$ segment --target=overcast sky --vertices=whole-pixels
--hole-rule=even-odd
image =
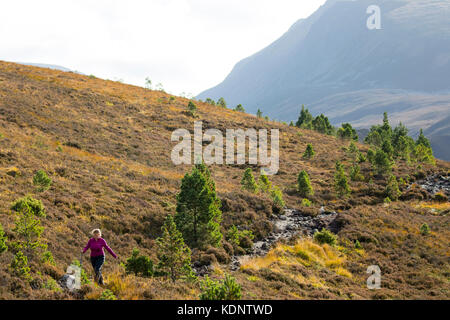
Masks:
[[[155,83],[161,82],[166,90],[175,94],[183,92],[196,94],[221,82],[238,61],[260,50],[281,36],[297,19],[309,17],[326,0],[94,0],[2,0],[0,12],[0,60],[54,64],[107,79],[120,79],[129,84],[144,85],[144,80],[147,76]]]

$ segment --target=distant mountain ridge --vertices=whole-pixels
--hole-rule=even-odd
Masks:
[[[72,72],[80,74],[84,74],[83,73],[76,71],[73,70],[62,66],[50,64],[37,63],[21,62],[16,62],[16,63],[24,65],[33,66],[38,67],[45,68],[67,72]]]
[[[243,104],[247,111],[254,113],[259,108],[269,117],[288,121],[297,119],[301,104],[306,104],[313,114],[323,113],[330,117],[332,123],[338,125],[343,122],[350,122],[359,128],[367,128],[381,120],[379,115],[386,110],[395,124],[401,121],[411,128],[411,134],[415,135],[421,127],[434,143],[436,157],[450,159],[449,147],[435,145],[450,138],[450,128],[446,120],[450,115],[450,1],[416,0],[361,0],[357,1],[339,0],[329,0],[308,18],[297,21],[283,36],[263,50],[239,62],[222,83],[200,94],[199,99],[223,97],[231,105]],[[370,5],[378,5],[381,10],[381,30],[369,30],[365,24],[369,15],[365,12]]]

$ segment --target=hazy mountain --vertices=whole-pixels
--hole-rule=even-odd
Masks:
[[[37,63],[20,62],[16,62],[16,63],[24,65],[33,66],[38,67],[45,68],[67,72],[72,72],[84,75],[84,73],[78,71],[72,70],[68,68],[62,66],[49,64]]]
[[[248,112],[256,112],[258,107],[268,116],[282,120],[294,120],[298,115],[301,104],[306,104],[314,114],[325,113],[334,124],[349,121],[361,129],[381,120],[379,114],[388,110],[394,123],[401,121],[409,126],[413,135],[422,127],[435,143],[448,141],[450,130],[448,122],[441,120],[450,117],[450,1],[418,0],[362,0],[358,1],[330,0],[309,17],[298,21],[279,39],[263,50],[239,62],[222,83],[198,95],[200,99],[224,97],[231,106],[242,103]],[[366,22],[370,15],[365,12],[370,5],[378,5],[381,10],[381,30],[368,30]],[[448,147],[435,145],[436,156],[450,160]]]

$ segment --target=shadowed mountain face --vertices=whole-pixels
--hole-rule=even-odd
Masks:
[[[450,117],[450,1],[416,0],[375,0],[365,1],[330,0],[307,19],[297,21],[282,37],[265,49],[239,62],[221,84],[200,94],[198,98],[225,98],[229,105],[243,104],[247,111],[254,113],[259,108],[268,116],[282,120],[294,120],[298,115],[301,104],[306,104],[313,114],[325,113],[334,124],[349,122],[362,129],[380,121],[379,115],[386,110],[394,123],[401,121],[411,128],[411,134],[415,135],[419,128],[424,128],[434,143],[441,143],[450,139],[450,128],[444,119]],[[368,30],[366,22],[370,15],[365,12],[370,5],[378,5],[381,10],[381,30]],[[435,145],[436,156],[450,160],[448,146]]]

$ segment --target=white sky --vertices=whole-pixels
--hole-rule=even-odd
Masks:
[[[143,85],[147,75],[155,84],[161,81],[166,91],[176,94],[183,92],[196,94],[221,82],[238,61],[260,50],[281,36],[297,19],[309,17],[326,0],[38,0],[2,0],[0,8],[0,60],[54,64],[103,78],[122,79],[127,83]]]

